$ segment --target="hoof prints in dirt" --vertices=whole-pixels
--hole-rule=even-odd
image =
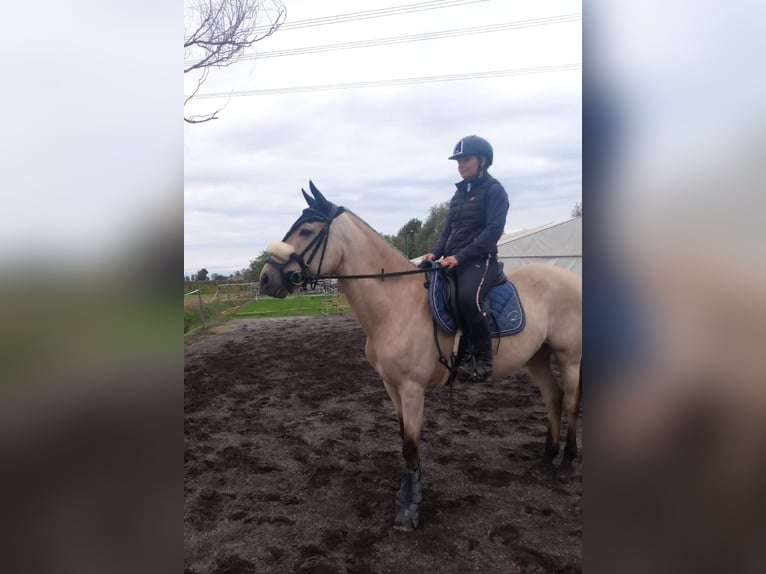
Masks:
[[[408,534],[391,529],[397,507],[395,500],[403,467],[398,422],[380,379],[363,358],[364,335],[352,317],[319,317],[242,322],[245,328],[196,340],[186,346],[185,413],[186,569],[187,573],[312,572],[374,573],[379,572],[577,572],[581,572],[581,479],[579,463],[572,474],[560,476],[540,468],[547,420],[540,394],[523,372],[491,385],[457,384],[454,391],[455,416],[450,415],[448,390],[436,390],[427,395],[422,456],[424,496],[419,530]]]

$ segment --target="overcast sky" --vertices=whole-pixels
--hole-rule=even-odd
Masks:
[[[581,71],[571,71],[436,83],[231,98],[217,121],[185,127],[184,270],[191,274],[205,266],[210,272],[229,273],[246,266],[272,241],[280,239],[304,206],[300,190],[311,178],[330,200],[351,209],[381,233],[394,234],[410,217],[425,220],[431,206],[450,199],[458,177],[455,163],[446,159],[457,140],[473,132],[488,139],[496,150],[492,174],[503,183],[511,199],[506,232],[567,218],[575,202],[581,200]],[[412,43],[241,62],[225,71],[213,71],[201,92],[222,92],[442,75],[581,63],[581,20],[570,22]],[[255,45],[258,52],[440,31],[581,12],[581,2],[528,2],[488,0],[476,3],[397,16],[281,31]],[[286,0],[288,22],[404,4],[413,2]],[[186,114],[209,112],[227,101],[202,99],[187,105]],[[187,76],[185,94],[193,90],[195,79]]]

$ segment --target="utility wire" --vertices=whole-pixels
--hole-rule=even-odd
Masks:
[[[263,52],[241,56],[239,60],[250,60],[310,54],[330,51],[354,49],[411,42],[448,38],[467,35],[491,33],[508,30],[570,22],[582,19],[582,13],[573,13],[555,16],[472,27],[393,37],[388,37],[350,42],[296,48]]]
[[[385,8],[307,19],[284,23],[279,27],[279,31],[283,31],[355,21],[411,13],[478,3],[488,0],[432,0],[430,1]],[[263,31],[259,28],[254,28],[256,32]],[[269,28],[263,26],[264,30]]]
[[[578,62],[567,64],[491,71],[470,73],[393,79],[343,83],[275,88],[254,90],[245,90],[226,92],[196,94],[195,99],[210,99],[251,96],[337,90],[428,83],[523,75],[550,73],[577,70],[582,68],[582,64]]]

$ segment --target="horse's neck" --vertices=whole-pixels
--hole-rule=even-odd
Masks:
[[[394,321],[402,314],[416,315],[422,307],[421,302],[426,300],[426,292],[423,286],[423,276],[419,274],[385,278],[384,282],[379,279],[354,279],[340,280],[341,286],[358,320],[368,335],[373,335],[376,329],[382,328]],[[378,274],[383,270],[387,273],[414,269],[412,264],[390,246],[368,226],[356,216],[349,214],[342,226],[337,226],[343,242],[343,258],[337,272],[342,275]]]

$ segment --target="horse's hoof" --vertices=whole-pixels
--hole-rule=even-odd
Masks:
[[[575,475],[575,470],[573,460],[564,458],[556,471],[557,478],[562,479],[567,481],[572,479]]]
[[[417,505],[413,504],[407,506],[403,506],[395,518],[394,523],[394,529],[401,531],[411,531],[418,528],[418,510]]]
[[[411,520],[408,519],[403,522],[395,521],[393,528],[398,531],[405,532],[411,532],[415,529],[413,524]]]
[[[546,456],[539,460],[539,466],[541,470],[546,471],[556,470],[555,469],[554,459],[550,457]]]
[[[574,473],[574,465],[572,459],[564,458],[559,466],[559,472],[570,473]]]

